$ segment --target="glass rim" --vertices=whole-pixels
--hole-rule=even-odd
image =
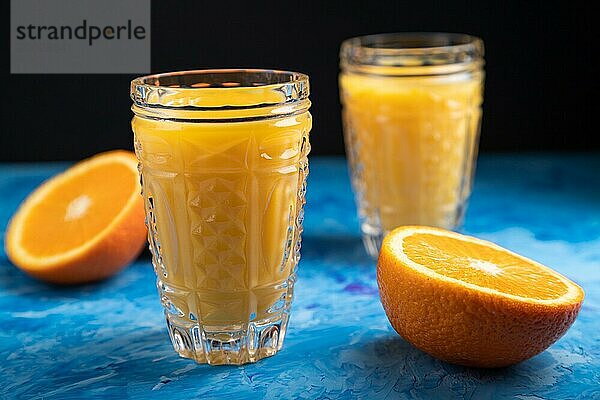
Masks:
[[[447,51],[462,51],[469,50],[481,45],[482,41],[480,38],[469,34],[444,32],[393,32],[389,33],[383,33],[366,35],[349,38],[342,42],[342,47],[347,46],[353,46],[374,51],[386,53],[404,54],[406,53],[428,51],[428,52]],[[388,44],[398,44],[393,47],[385,47],[379,46],[390,40],[396,41]],[[417,46],[410,43],[418,40],[423,44]],[[400,40],[405,41],[403,45],[398,42]]]
[[[251,86],[233,85],[229,86],[226,85],[221,88],[242,87],[261,87],[275,85],[283,83],[290,83],[304,81],[308,81],[308,75],[299,72],[273,69],[247,68],[224,68],[220,69],[198,69],[177,71],[173,71],[158,73],[137,77],[132,80],[132,84],[143,86],[161,87],[165,88],[170,87],[177,87],[172,84],[168,85],[164,85],[160,84],[160,78],[179,77],[198,75],[216,74],[227,75],[237,73],[246,73],[251,74],[266,73],[270,73],[274,76],[282,77],[287,76],[293,79],[288,80],[268,83],[262,83]],[[197,85],[199,86],[187,86],[179,87],[179,89],[201,89],[209,87],[207,86]]]
[[[135,114],[167,119],[173,118],[186,119],[206,119],[209,113],[226,114],[233,119],[244,116],[246,120],[250,114],[256,117],[272,117],[300,112],[310,107],[309,96],[310,92],[308,75],[299,72],[271,69],[252,69],[232,68],[230,69],[200,69],[160,73],[137,77],[131,81],[130,96],[133,101],[132,109]]]
[[[428,32],[395,32],[393,33],[384,33],[353,37],[343,41],[340,48],[340,64],[343,69],[347,68],[351,69],[362,66],[393,67],[422,67],[426,68],[446,66],[464,66],[466,68],[483,66],[484,47],[482,39],[472,35],[460,33]]]
[[[147,75],[135,78],[131,82],[131,99],[140,106],[151,106],[159,104],[156,100],[152,101],[149,97],[150,93],[158,92],[174,94],[179,93],[185,98],[191,98],[197,95],[197,99],[206,99],[212,96],[221,96],[225,92],[240,92],[246,95],[253,94],[259,97],[266,91],[273,90],[282,92],[286,95],[282,102],[266,101],[270,104],[280,104],[286,102],[308,98],[309,94],[309,76],[299,72],[271,69],[237,68],[227,68],[223,69],[199,69],[167,72]],[[247,79],[243,82],[239,82],[242,75]],[[176,108],[183,105],[171,104]],[[202,107],[201,101],[196,105]],[[297,91],[298,86],[303,90]],[[207,104],[206,107],[215,107]],[[193,103],[186,106],[194,106]]]

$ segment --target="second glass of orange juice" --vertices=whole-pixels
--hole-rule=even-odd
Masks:
[[[275,354],[282,346],[289,316],[301,241],[311,123],[308,77],[298,73],[268,70],[202,70],[147,76],[132,81],[131,91],[136,153],[139,159],[149,238],[159,292],[173,346],[181,356],[210,364],[244,364]]]
[[[357,37],[343,42],[341,50],[341,72],[339,80],[343,113],[346,146],[358,208],[365,247],[372,256],[377,256],[383,236],[396,227],[403,225],[426,225],[455,229],[462,220],[470,190],[477,150],[483,91],[483,43],[479,38],[460,34],[426,33],[399,33]]]

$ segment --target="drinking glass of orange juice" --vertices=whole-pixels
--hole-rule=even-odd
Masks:
[[[274,354],[282,347],[288,321],[300,251],[311,123],[308,76],[299,73],[269,70],[200,70],[153,75],[135,79],[131,85],[132,109],[135,115],[132,121],[146,211],[149,240],[160,298],[165,311],[168,329],[174,348],[181,356],[210,364],[241,364],[255,361]]]
[[[460,225],[471,189],[480,127],[484,77],[483,66],[483,42],[478,38],[461,34],[431,33],[397,33],[366,36],[349,39],[342,43],[340,56],[341,70],[339,79],[347,153],[365,246],[369,254],[376,257],[384,235],[396,227],[403,225],[426,225],[452,229]]]

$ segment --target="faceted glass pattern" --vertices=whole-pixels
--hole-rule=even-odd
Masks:
[[[160,298],[165,311],[169,333],[175,350],[184,357],[212,364],[244,364],[275,354],[282,346],[288,321],[300,251],[307,176],[311,115],[306,112],[277,118],[214,123],[166,121],[134,117],[135,147],[139,160],[150,245]]]
[[[350,39],[342,43],[340,85],[346,148],[365,246],[370,256],[377,257],[384,236],[397,227],[404,225],[423,225],[454,229],[461,224],[470,192],[477,151],[482,109],[484,77],[483,68],[483,43],[478,39],[467,35],[435,33],[399,33],[367,36]]]
[[[372,257],[377,257],[384,235],[400,225],[423,225],[454,229],[461,224],[470,192],[476,155],[481,113],[479,95],[475,94],[471,103],[461,104],[453,114],[436,117],[424,115],[411,116],[396,112],[389,118],[385,127],[375,122],[378,117],[377,109],[386,105],[374,104],[367,110],[361,105],[354,104],[353,100],[346,100],[343,116],[346,147],[364,243],[367,251]],[[433,96],[430,103],[453,100]]]

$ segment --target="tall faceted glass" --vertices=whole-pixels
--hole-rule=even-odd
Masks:
[[[132,123],[145,203],[149,240],[160,298],[165,312],[168,329],[174,348],[181,356],[210,364],[244,364],[275,354],[282,346],[289,317],[300,252],[311,124],[308,76],[299,73],[268,70],[200,70],[146,76],[134,80],[131,85],[134,117]]]
[[[339,80],[342,105],[346,148],[365,246],[370,255],[376,258],[384,235],[396,227],[404,225],[426,225],[455,230],[461,224],[470,192],[476,157],[482,112],[484,74],[483,69],[483,41],[470,35],[438,33],[394,33],[359,37],[346,40],[341,47],[341,71]]]

